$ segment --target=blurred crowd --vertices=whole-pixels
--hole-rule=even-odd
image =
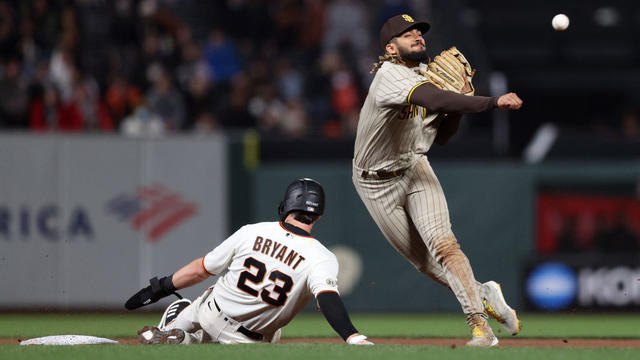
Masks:
[[[185,0],[81,0],[69,1],[41,0],[21,1],[0,0],[0,128],[39,131],[74,132],[119,132],[130,135],[157,135],[176,132],[210,133],[223,129],[254,127],[263,135],[295,137],[312,136],[335,138],[354,134],[360,104],[370,81],[371,64],[379,52],[376,39],[372,37],[383,20],[397,13],[411,11],[409,1],[393,0],[378,1],[375,12],[363,0],[292,0],[276,1],[244,0],[207,1]]]

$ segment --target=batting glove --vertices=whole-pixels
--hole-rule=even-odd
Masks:
[[[348,337],[346,341],[349,345],[373,345],[375,344],[369,341],[368,341],[366,336],[359,334],[356,333]]]
[[[129,298],[125,304],[125,308],[129,310],[137,309],[137,308],[154,303],[163,298],[172,294],[176,294],[179,298],[183,298],[175,292],[177,290],[172,282],[173,275],[159,279],[156,277],[150,279],[150,286],[145,287]]]

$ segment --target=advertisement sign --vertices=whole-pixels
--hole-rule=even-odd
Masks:
[[[548,189],[540,192],[537,199],[537,235],[536,246],[538,255],[525,270],[525,297],[531,309],[550,311],[582,309],[594,309],[607,310],[640,308],[640,200],[630,191],[619,191],[625,187],[612,185],[608,188],[597,191]]]
[[[617,261],[613,258],[593,262],[589,264],[583,259],[571,259],[566,257],[562,259],[542,259],[531,266],[525,273],[525,296],[530,309],[549,311],[590,309],[611,310],[635,310],[640,309],[640,264],[636,261]]]
[[[538,229],[537,246],[539,254],[571,253],[591,251],[595,252],[612,253],[619,252],[624,253],[640,251],[640,199],[630,196],[582,194],[570,193],[543,192],[538,196],[537,209]]]
[[[150,277],[169,275],[195,258],[203,256],[227,237],[226,200],[226,146],[222,136],[204,139],[176,138],[148,140],[135,140],[116,137],[3,135],[0,142],[0,287],[4,290],[0,299],[0,308],[105,308],[122,309],[125,300],[143,286],[148,286]],[[182,292],[185,297],[197,297],[203,289],[195,287]]]

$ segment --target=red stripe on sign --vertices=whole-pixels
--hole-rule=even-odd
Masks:
[[[154,184],[151,186],[147,186],[139,188],[137,192],[138,196],[144,200],[151,201],[157,200],[155,198],[171,195],[162,185],[158,184]]]
[[[146,223],[151,220],[155,217],[160,216],[168,211],[174,210],[182,205],[180,199],[177,195],[170,195],[162,198],[156,201],[151,203],[151,205],[134,216],[131,221],[132,226],[136,229],[138,229]]]
[[[181,208],[177,210],[169,216],[158,223],[149,230],[148,236],[151,241],[157,241],[157,239],[163,236],[163,235],[174,227],[178,225],[183,221],[197,213],[197,207],[192,204],[184,204]]]

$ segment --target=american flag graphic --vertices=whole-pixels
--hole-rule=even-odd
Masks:
[[[154,185],[139,187],[134,194],[128,193],[120,194],[108,201],[107,206],[108,211],[122,221],[129,221],[132,228],[137,231],[143,231],[146,235],[146,239],[151,242],[157,242],[172,229],[178,226],[191,217],[197,214],[197,206],[193,203],[188,202],[182,199],[180,195],[161,184],[152,184]]]

